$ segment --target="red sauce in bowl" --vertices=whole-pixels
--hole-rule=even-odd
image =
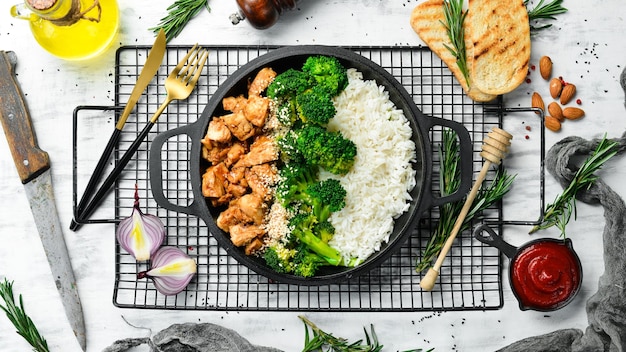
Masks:
[[[511,270],[511,282],[513,289],[521,304],[525,308],[541,310],[550,310],[559,308],[566,304],[577,293],[581,280],[581,269],[579,259],[567,243],[559,241],[542,241],[532,243],[518,252],[513,261]]]

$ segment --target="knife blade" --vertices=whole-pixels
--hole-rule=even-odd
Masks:
[[[79,229],[79,224],[83,219],[82,212],[86,205],[93,195],[96,187],[102,176],[107,163],[114,148],[117,144],[127,119],[137,103],[143,92],[157,72],[161,64],[166,48],[166,37],[162,28],[158,34],[145,62],[140,74],[131,93],[123,111],[119,118],[114,130],[90,178],[77,206],[74,203],[74,218],[70,225],[70,230],[75,231]]]
[[[122,129],[130,113],[135,106],[143,92],[158,70],[161,64],[166,48],[166,38],[164,30],[162,28],[158,34],[145,62],[143,67],[126,105],[116,125],[116,129]]]
[[[38,146],[29,113],[14,70],[17,60],[16,55],[12,52],[0,51],[0,118],[18,174],[24,186],[35,222],[56,286],[61,298],[64,309],[73,331],[83,351],[86,347],[86,337],[83,313],[75,278],[56,207],[51,180],[49,155]]]

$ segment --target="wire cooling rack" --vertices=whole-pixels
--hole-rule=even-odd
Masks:
[[[312,287],[274,283],[239,264],[224,251],[210,235],[206,226],[200,219],[159,208],[151,198],[148,174],[148,152],[152,138],[160,132],[191,123],[198,119],[209,99],[220,84],[243,64],[274,49],[274,47],[242,46],[206,46],[210,51],[209,59],[203,76],[189,99],[171,104],[117,182],[111,196],[106,201],[114,211],[101,210],[85,223],[116,223],[131,213],[137,186],[142,212],[160,216],[167,229],[166,243],[183,249],[197,261],[199,271],[185,291],[176,296],[164,296],[157,292],[151,281],[135,277],[138,272],[147,269],[145,264],[138,263],[116,244],[113,302],[117,307],[168,309],[282,311],[422,311],[500,309],[503,304],[502,279],[502,258],[497,250],[472,239],[468,231],[459,235],[441,270],[438,283],[432,291],[422,291],[419,286],[421,275],[414,268],[437,222],[438,211],[435,207],[427,212],[404,246],[378,268],[345,283]],[[501,97],[488,104],[479,104],[468,99],[446,66],[426,47],[353,47],[349,48],[380,65],[394,75],[413,97],[417,105],[425,114],[462,123],[468,130],[473,141],[475,173],[482,167],[482,160],[478,153],[485,135],[493,126],[501,126],[503,106]],[[120,47],[117,53],[115,77],[115,107],[79,106],[74,113],[74,205],[99,155],[88,155],[87,150],[102,150],[117,118],[137,79],[150,48],[142,46]],[[164,81],[170,71],[190,48],[185,46],[173,46],[168,48],[162,65],[126,123],[114,159],[119,158],[152,115],[165,96]],[[188,180],[190,141],[183,137],[168,144],[163,177],[168,186],[167,195],[172,202],[185,205],[193,198]],[[441,127],[436,127],[429,132],[433,146],[434,171],[433,190],[438,193],[438,157],[436,151],[441,140]],[[482,221],[490,223],[502,230],[502,203],[484,211]],[[486,179],[493,178],[493,170]]]

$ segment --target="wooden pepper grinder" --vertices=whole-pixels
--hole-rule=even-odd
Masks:
[[[284,9],[289,9],[290,10],[296,7],[297,0],[236,0],[240,9],[239,13],[231,15],[231,20],[233,24],[238,24],[242,19],[247,19],[254,28],[259,29],[265,29],[270,27],[277,22],[281,15]]]

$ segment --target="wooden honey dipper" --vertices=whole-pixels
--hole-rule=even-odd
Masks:
[[[420,287],[425,290],[429,291],[433,288],[439,274],[439,271],[445,258],[453,243],[464,221],[492,163],[498,165],[506,154],[510,145],[510,141],[513,136],[500,128],[494,127],[484,140],[480,154],[486,160],[465,202],[455,223],[451,233],[444,245],[434,265],[428,271],[420,282]]]

